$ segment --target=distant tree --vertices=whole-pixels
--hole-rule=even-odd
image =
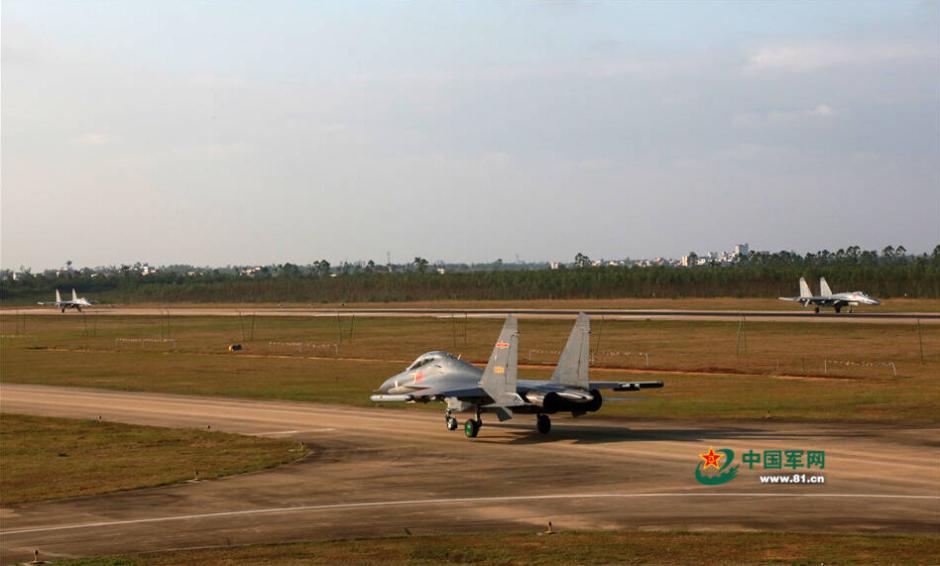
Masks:
[[[279,267],[279,275],[285,277],[292,278],[301,277],[301,272],[300,268],[296,265],[291,263],[286,263]]]
[[[429,264],[427,259],[420,257],[415,257],[413,263],[418,272],[425,273]]]
[[[585,254],[581,252],[578,252],[575,257],[574,262],[576,267],[581,268],[589,267],[591,264],[591,259]]]
[[[331,266],[329,262],[325,259],[321,259],[313,264],[317,274],[321,276],[328,276],[331,270]]]
[[[373,273],[375,270],[375,263],[374,261],[370,259],[367,263],[365,267],[365,271],[368,273]]]

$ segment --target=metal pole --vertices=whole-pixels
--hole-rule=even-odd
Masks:
[[[925,364],[924,348],[923,343],[921,323],[920,319],[917,319],[917,326],[918,336],[920,355],[920,360],[922,365]]]

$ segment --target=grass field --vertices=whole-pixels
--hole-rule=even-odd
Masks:
[[[0,316],[0,381],[338,403],[367,406],[370,391],[425,350],[445,349],[474,361],[486,360],[501,320],[450,318],[364,318],[351,319],[242,317],[132,317],[66,315],[51,317]],[[827,419],[851,420],[936,421],[940,412],[940,328],[936,325],[886,324],[807,324],[788,322],[625,321],[594,320],[595,379],[664,379],[667,388],[646,394],[644,403],[608,403],[601,413],[608,416]],[[525,320],[520,322],[522,377],[547,377],[571,328],[568,320]],[[242,352],[227,353],[226,346],[234,341],[245,346]]]
[[[301,458],[306,452],[294,442],[188,429],[171,429],[102,422],[3,414],[0,418],[0,459],[2,466],[0,477],[0,504],[8,505],[41,500],[99,494],[114,491],[169,484],[193,479],[196,470],[201,480],[269,468]]]
[[[181,564],[223,565],[264,564],[404,564],[419,565],[464,564],[496,565],[641,564],[677,565],[692,564],[840,565],[897,564],[926,564],[929,556],[940,556],[940,536],[876,536],[792,533],[704,533],[626,532],[582,533],[572,532],[545,537],[529,533],[491,533],[370,539],[206,549],[135,556],[93,558],[59,563],[70,566],[165,566]]]

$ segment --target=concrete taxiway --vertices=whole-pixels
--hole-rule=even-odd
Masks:
[[[442,414],[414,409],[366,409],[306,404],[2,384],[0,408],[5,412],[111,420],[138,424],[200,428],[297,439],[312,448],[313,454],[304,460],[273,470],[218,480],[5,507],[0,512],[0,547],[4,561],[27,559],[38,548],[46,558],[336,537],[422,534],[491,529],[543,529],[549,519],[560,529],[703,529],[862,532],[939,532],[940,520],[940,426],[733,421],[627,420],[554,418],[554,430],[546,437],[533,431],[533,418],[522,416],[502,426],[487,418],[480,437],[469,442],[460,431],[445,431]],[[694,467],[708,447],[732,449],[738,457],[749,450],[824,450],[826,468],[795,471],[825,477],[822,485],[764,485],[758,479],[763,473],[793,474],[795,470],[769,471],[742,465],[736,478],[721,486],[701,486],[694,477]]]
[[[389,317],[436,317],[503,318],[508,314],[531,319],[567,319],[576,317],[581,309],[535,309],[471,308],[463,309],[441,308],[352,308],[256,307],[245,305],[241,307],[184,306],[178,307],[142,307],[100,306],[85,310],[90,315],[116,316],[238,316],[250,315],[266,317],[334,317],[338,316]],[[835,314],[831,312],[814,313],[808,310],[738,311],[734,310],[610,309],[583,309],[588,315],[615,320],[635,320],[732,321],[744,319],[773,322],[880,323],[940,324],[940,312],[864,312]],[[3,309],[0,313],[27,315],[75,315],[81,313],[61,313],[55,308],[32,307],[23,309]]]

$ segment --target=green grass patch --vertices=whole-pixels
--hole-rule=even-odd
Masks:
[[[503,565],[526,564],[547,566],[575,564],[656,564],[660,565],[719,564],[811,565],[826,564],[924,564],[940,554],[940,536],[894,536],[756,532],[752,533],[624,532],[569,532],[550,536],[539,536],[529,533],[497,533],[342,540],[325,542],[261,545],[85,559],[59,563],[70,566],[164,566],[180,564],[225,565],[241,564],[391,564],[428,565],[451,564]]]
[[[174,429],[94,421],[29,416],[0,413],[0,459],[2,466],[0,477],[0,504],[7,505],[50,499],[91,495],[121,490],[169,484],[192,479],[196,470],[202,480],[270,468],[302,458],[306,452],[295,442],[189,429]]]

